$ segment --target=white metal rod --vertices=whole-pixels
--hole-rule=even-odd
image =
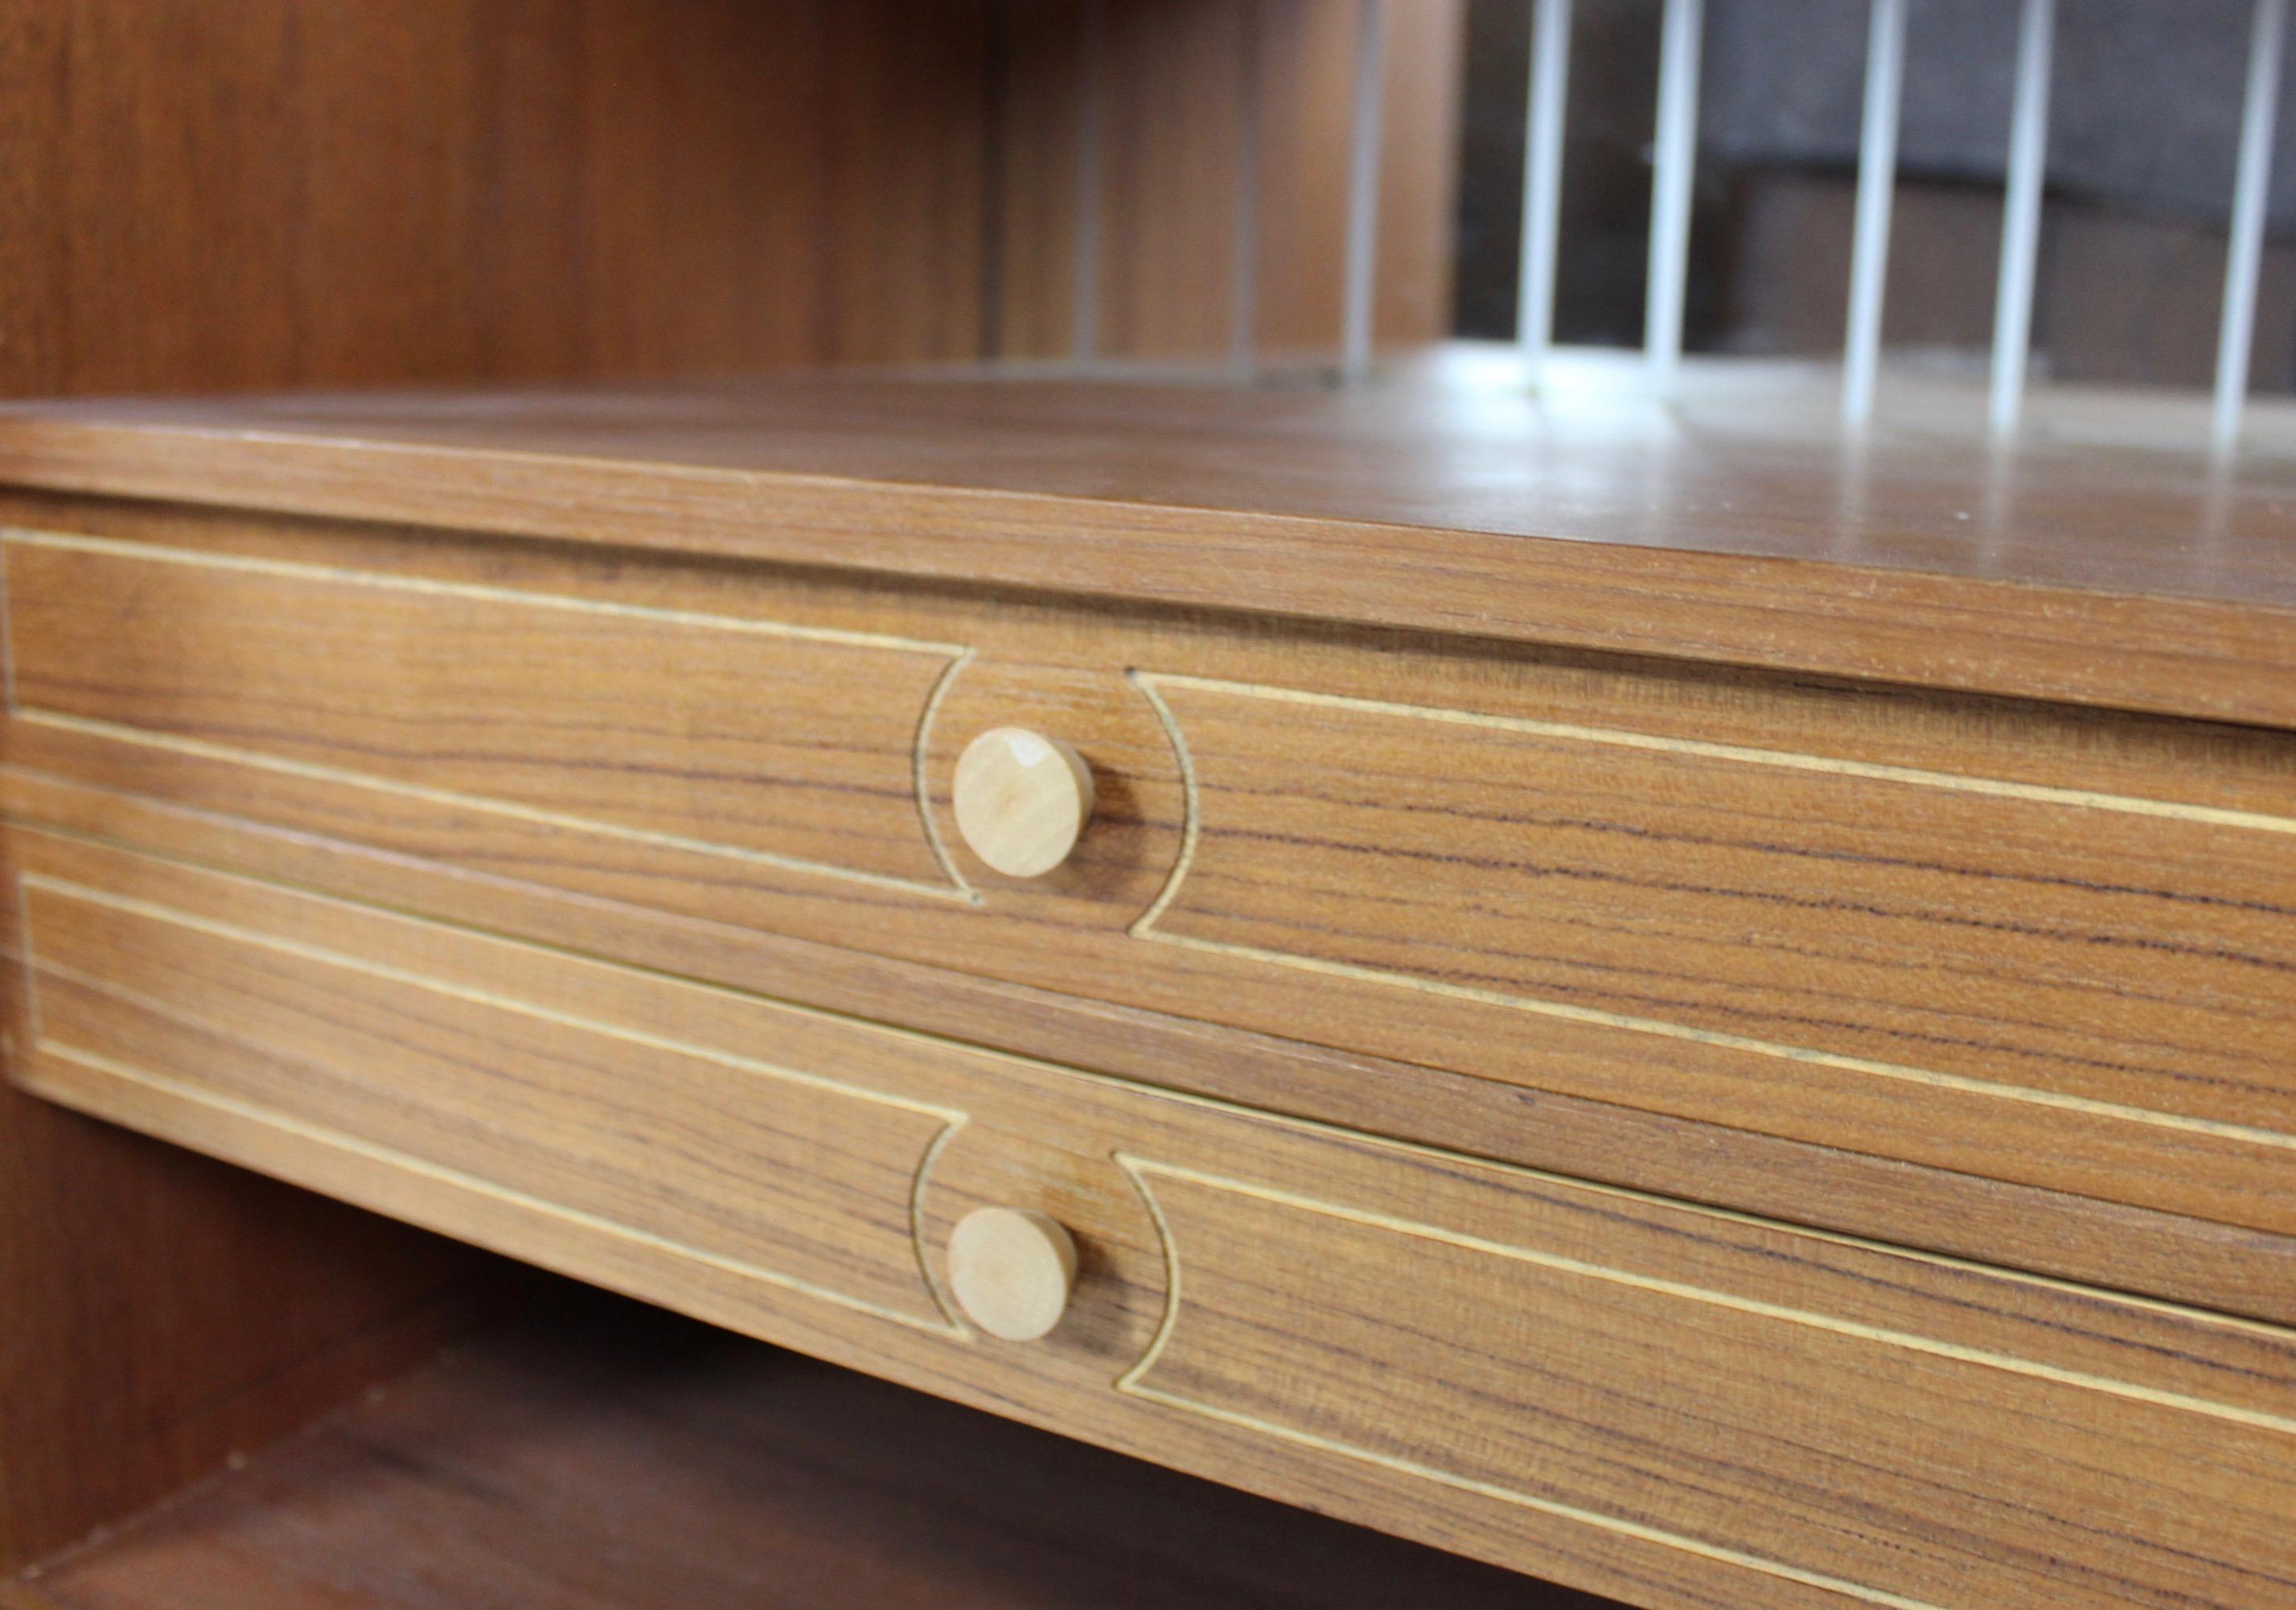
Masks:
[[[1856,207],[1842,406],[1845,423],[1863,426],[1872,416],[1877,376],[1899,127],[1906,23],[1906,0],[1872,0]]]
[[[2028,366],[2046,152],[2054,0],[2023,0],[2013,111],[1991,365],[1988,423],[1997,434],[2013,431],[2020,416]]]
[[[1103,14],[1101,0],[1082,0],[1073,231],[1072,357],[1078,365],[1089,364],[1097,357],[1100,330],[1104,73]]]
[[[1263,107],[1261,16],[1260,0],[1247,0],[1242,6],[1236,162],[1236,178],[1231,286],[1231,359],[1237,371],[1248,373],[1255,365]]]
[[[1346,378],[1358,379],[1369,371],[1373,343],[1385,49],[1384,0],[1359,0],[1359,21],[1348,200],[1341,368]]]
[[[2286,0],[2257,0],[2244,101],[2216,380],[2212,440],[2220,451],[2237,443],[2250,371],[2257,288],[2261,259],[2285,21]]]
[[[1652,389],[1661,394],[1671,392],[1678,368],[1682,342],[1692,191],[1696,144],[1698,84],[1702,31],[1702,0],[1666,0],[1662,25],[1644,339],[1644,349]]]
[[[1518,344],[1535,366],[1552,346],[1561,186],[1561,164],[1566,110],[1572,0],[1536,0],[1530,52],[1517,333]]]

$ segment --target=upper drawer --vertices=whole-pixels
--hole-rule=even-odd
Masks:
[[[1466,644],[1343,637],[543,547],[108,513],[105,536],[18,532],[7,540],[16,811],[102,811],[24,792],[34,771],[505,877],[1773,1134],[2284,1233],[2296,1224],[2296,738],[2259,730],[1794,684],[1687,668],[1574,661]],[[1073,857],[1040,879],[1000,877],[967,850],[949,796],[965,742],[997,725],[1028,726],[1075,744],[1096,776],[1098,808]]]
[[[465,854],[529,855],[532,873],[548,877],[554,856],[570,870],[719,866],[733,879],[747,866],[813,873],[928,894],[955,892],[921,828],[913,760],[920,714],[962,647],[697,609],[655,608],[600,596],[20,532],[7,539],[17,714],[34,726],[235,764],[280,780],[355,786],[402,804],[403,820],[447,824]]]

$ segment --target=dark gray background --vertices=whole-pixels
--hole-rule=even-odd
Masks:
[[[2252,10],[2250,0],[2059,0],[2036,347],[2044,367],[2069,376],[2191,384],[2206,381],[2213,344]],[[1694,349],[1765,353],[1838,350],[1869,15],[1866,0],[1707,0],[1689,341]],[[1911,0],[1887,341],[1933,353],[1981,350],[1988,333],[2018,21],[2018,0]],[[1557,312],[1559,339],[1619,345],[1640,341],[1659,0],[1578,0]],[[1463,333],[1502,337],[1513,333],[1529,0],[1472,0],[1461,197],[1457,325]],[[2278,129],[2256,381],[2265,390],[2296,382],[2296,247],[2277,242],[2296,238],[2296,104],[2287,104]]]

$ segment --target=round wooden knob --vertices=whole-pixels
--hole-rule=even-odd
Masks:
[[[972,1321],[992,1335],[1013,1341],[1034,1340],[1049,1333],[1062,1318],[1073,1289],[1078,1255],[1072,1236],[1058,1221],[1038,1212],[1004,1207],[984,1207],[967,1214],[955,1228],[948,1244],[948,1276],[958,1304]]]
[[[1009,726],[985,732],[966,745],[955,770],[954,801],[958,828],[973,853],[996,871],[1015,877],[1036,877],[1050,871],[1066,859],[1084,830],[1095,806],[1095,787],[1089,769],[1073,749],[1061,741],[1025,728]]]

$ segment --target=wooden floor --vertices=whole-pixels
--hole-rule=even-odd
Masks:
[[[617,1300],[554,1292],[538,1313],[484,1339],[0,1592],[7,1610],[831,1610],[844,1606],[964,1610],[1344,1610],[1411,1604],[1455,1610],[1598,1610],[1602,1602],[1062,1440]]]

